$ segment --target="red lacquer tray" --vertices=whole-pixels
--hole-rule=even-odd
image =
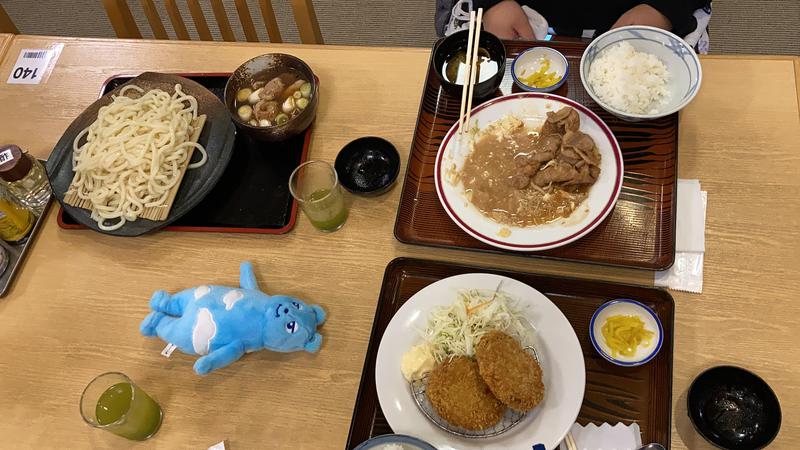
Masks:
[[[395,236],[403,243],[515,254],[530,257],[543,257],[656,270],[668,268],[674,261],[677,161],[678,114],[659,119],[634,123],[625,122],[607,113],[594,102],[582,86],[579,73],[580,59],[586,44],[581,42],[520,42],[510,41],[505,43],[509,59],[504,80],[496,96],[516,92],[510,73],[511,60],[522,51],[532,46],[545,46],[557,49],[567,57],[570,67],[567,82],[554,93],[577,101],[595,112],[610,126],[621,146],[625,168],[622,191],[615,207],[607,219],[588,235],[569,245],[548,251],[532,253],[520,253],[497,249],[474,239],[463,231],[449,218],[439,202],[434,185],[434,164],[439,145],[449,129],[458,119],[461,98],[449,95],[442,89],[433,67],[429,66],[395,226]]]

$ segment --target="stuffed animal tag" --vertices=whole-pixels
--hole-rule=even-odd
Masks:
[[[325,312],[320,306],[307,304],[297,298],[281,295],[269,295],[259,290],[250,262],[242,262],[240,269],[240,288],[204,285],[182,291],[172,295],[164,291],[155,292],[150,301],[151,312],[140,325],[140,332],[146,336],[157,336],[169,344],[161,353],[168,358],[176,347],[184,353],[201,356],[194,364],[195,372],[202,375],[231,364],[245,354],[263,349],[281,352],[305,351],[314,353],[319,350],[323,336],[316,330],[325,320]]]
[[[169,342],[161,352],[161,355],[167,358],[169,358],[173,352],[177,347],[175,344],[170,343]]]

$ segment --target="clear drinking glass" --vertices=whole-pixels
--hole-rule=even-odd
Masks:
[[[338,180],[337,171],[329,164],[322,161],[309,161],[297,167],[290,176],[289,187],[291,193],[307,216],[314,227],[323,232],[330,232],[335,231],[342,227],[348,216],[348,211],[345,204],[343,192]]]
[[[144,440],[154,435],[161,425],[163,414],[159,405],[124,374],[116,372],[109,372],[98,376],[89,383],[83,392],[80,403],[80,411],[84,421],[93,427],[104,429],[120,436],[133,440]]]

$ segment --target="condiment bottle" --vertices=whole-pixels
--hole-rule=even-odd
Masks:
[[[8,252],[4,246],[0,245],[0,277],[4,273],[8,265],[9,261],[9,259]]]
[[[17,145],[2,145],[0,149],[0,176],[11,194],[19,200],[21,204],[32,210],[37,215],[41,215],[50,197],[50,188],[44,167],[38,160],[25,153]]]
[[[4,188],[0,187],[0,238],[11,243],[24,243],[27,239],[35,223],[35,217],[33,213],[17,202],[17,200]]]

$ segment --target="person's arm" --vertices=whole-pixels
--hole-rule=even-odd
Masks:
[[[514,0],[473,0],[473,9],[484,8],[482,28],[502,39],[517,39],[534,40],[535,38],[527,16],[520,5]]]
[[[683,36],[691,32],[696,26],[696,20],[693,15],[693,11],[706,5],[706,0],[643,0],[640,4],[630,9],[619,18],[612,28],[629,25],[649,25],[672,31],[679,36]]]

